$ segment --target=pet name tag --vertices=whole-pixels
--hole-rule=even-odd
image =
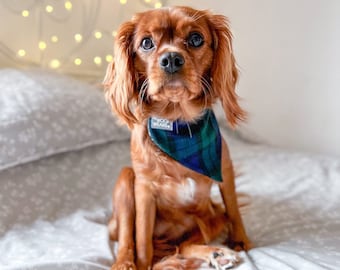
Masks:
[[[151,122],[150,124],[152,129],[158,129],[162,130],[173,131],[173,122],[166,119],[165,119],[154,117],[151,118]]]

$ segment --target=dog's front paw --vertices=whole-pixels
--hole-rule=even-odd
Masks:
[[[125,261],[121,262],[117,261],[111,268],[111,270],[135,270],[137,269],[134,263],[129,261]]]
[[[215,269],[220,270],[224,270],[229,269],[233,267],[240,262],[240,258],[237,252],[234,251],[226,248],[220,248],[216,250],[210,255],[210,265],[214,267]]]

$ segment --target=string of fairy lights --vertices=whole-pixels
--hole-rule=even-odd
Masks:
[[[24,1],[21,2],[8,0],[2,0],[0,4],[4,7],[14,16],[16,20],[23,20],[22,24],[31,19],[35,21],[37,29],[31,30],[38,32],[38,38],[36,46],[25,47],[25,43],[20,44],[19,49],[14,46],[6,46],[4,41],[0,40],[0,52],[12,60],[24,64],[32,64],[32,54],[39,55],[38,59],[33,60],[35,65],[57,70],[61,69],[67,65],[69,69],[71,68],[75,69],[84,65],[91,66],[99,69],[105,67],[106,63],[112,61],[112,43],[110,44],[109,49],[106,53],[102,51],[96,54],[96,50],[93,50],[93,55],[89,56],[87,52],[85,55],[78,55],[79,51],[90,42],[97,42],[96,49],[103,38],[112,40],[117,33],[115,29],[109,31],[106,29],[96,29],[97,22],[100,15],[102,0],[90,0],[86,1],[74,0],[35,0],[25,1],[24,7],[18,6],[18,3],[24,3]],[[61,55],[55,54],[55,56],[51,54],[57,45],[61,46],[65,39],[65,34],[60,35],[54,32],[54,28],[50,29],[46,29],[46,20],[50,20],[55,24],[66,24],[76,13],[83,12],[83,18],[78,30],[73,32],[71,37],[67,36],[67,46],[73,48],[66,50],[66,54]],[[122,12],[129,4],[135,6],[136,2],[146,8],[160,8],[165,5],[166,0],[107,0],[106,5],[114,2],[119,5],[120,9],[116,15],[118,21],[122,16]],[[125,9],[131,11],[131,7]]]

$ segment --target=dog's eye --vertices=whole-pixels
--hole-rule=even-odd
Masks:
[[[188,44],[193,47],[199,47],[203,45],[204,41],[203,37],[200,33],[194,32],[196,33],[191,33],[188,39]]]
[[[151,50],[154,46],[153,40],[151,38],[147,37],[148,38],[144,38],[141,43],[141,45],[142,49],[148,51],[146,50]]]

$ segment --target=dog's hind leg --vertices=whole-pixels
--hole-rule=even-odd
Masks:
[[[135,258],[135,242],[134,238],[135,230],[135,208],[134,189],[135,175],[132,168],[127,167],[122,169],[114,188],[113,195],[113,216],[109,223],[109,228],[110,238],[115,241],[118,241],[118,250],[116,260],[111,269],[114,270],[118,269],[123,270],[131,270],[136,269],[134,262]]]

